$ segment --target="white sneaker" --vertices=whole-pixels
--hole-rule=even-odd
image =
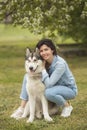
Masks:
[[[15,111],[14,112],[14,113],[9,117],[18,119],[23,115],[24,109],[24,108],[20,107]]]
[[[71,106],[67,106],[69,107],[64,107],[64,109],[62,111],[61,115],[62,117],[66,117],[70,116],[73,109],[73,107]]]

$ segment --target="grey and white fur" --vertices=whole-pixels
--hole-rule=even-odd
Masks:
[[[52,115],[58,112],[58,106],[57,108],[56,104],[48,102],[44,95],[45,87],[41,80],[41,73],[43,68],[43,64],[41,59],[39,57],[38,49],[36,49],[36,50],[32,52],[29,48],[26,48],[26,54],[25,67],[27,75],[27,80],[26,89],[28,94],[29,100],[26,105],[22,117],[23,118],[27,117],[29,114],[29,117],[27,121],[27,122],[31,122],[32,123],[34,121],[35,117],[41,119],[43,115],[44,117],[44,119],[49,122],[53,121],[53,119],[49,116]]]

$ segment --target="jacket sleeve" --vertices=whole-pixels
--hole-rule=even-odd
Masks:
[[[42,81],[45,85],[46,88],[54,86],[59,80],[65,71],[65,63],[63,62],[64,63],[57,62],[55,66],[53,67],[55,67],[53,72],[52,73],[50,77],[49,78],[49,74],[46,72],[45,68],[42,72]]]

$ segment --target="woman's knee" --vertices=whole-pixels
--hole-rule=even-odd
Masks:
[[[65,99],[60,95],[53,94],[53,93],[48,90],[50,89],[46,89],[45,92],[45,96],[47,99],[48,100],[57,104],[58,105],[64,105],[65,101]]]
[[[48,88],[47,90],[46,88],[44,95],[45,93],[45,96],[48,100],[52,98],[53,96],[53,95]]]

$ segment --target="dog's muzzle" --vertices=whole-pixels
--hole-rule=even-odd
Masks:
[[[37,66],[35,70],[32,66],[28,68],[30,69],[29,70],[32,72],[35,72],[37,70],[38,66]]]
[[[32,71],[33,71],[33,67],[29,67],[29,70]]]

